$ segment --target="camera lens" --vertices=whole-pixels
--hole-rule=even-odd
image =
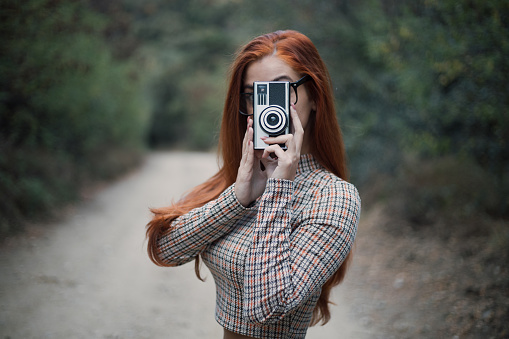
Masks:
[[[274,113],[270,113],[267,117],[267,124],[270,126],[277,126],[279,123],[280,119],[278,115]]]
[[[261,128],[268,134],[273,136],[283,134],[287,128],[288,122],[287,115],[282,107],[273,105],[268,107],[262,111],[259,117],[259,123]]]

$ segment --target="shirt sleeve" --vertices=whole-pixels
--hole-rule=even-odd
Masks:
[[[291,204],[294,182],[280,179],[270,179],[265,192],[261,199],[254,232],[254,240],[247,259],[244,280],[244,315],[247,320],[255,323],[276,322],[298,305],[305,301],[313,294],[320,290],[323,285],[339,268],[348,254],[353,244],[357,229],[361,205],[360,198],[356,189],[353,185],[341,180],[322,188],[319,194],[313,196],[296,229],[292,232],[292,211]]]
[[[172,266],[176,266],[184,264],[192,260],[204,250],[208,244],[213,242],[231,230],[247,209],[240,204],[237,199],[232,185],[223,192],[217,199],[213,200],[201,207],[194,209],[172,221],[168,230],[159,237],[158,242],[159,257],[166,263]]]

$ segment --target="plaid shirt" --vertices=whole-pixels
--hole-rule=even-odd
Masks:
[[[232,184],[217,199],[174,220],[171,227],[159,240],[160,257],[167,262],[176,265],[187,263],[200,254],[215,279],[216,287],[216,320],[224,327],[234,332],[257,338],[304,338],[323,284],[337,271],[351,249],[357,230],[361,202],[355,187],[327,171],[310,155],[302,155],[295,181],[279,179],[269,179],[264,193],[251,208],[245,208],[237,201]]]

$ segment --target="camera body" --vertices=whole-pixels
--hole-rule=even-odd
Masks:
[[[271,81],[267,82],[254,82],[253,95],[253,113],[254,149],[264,149],[268,146],[264,141],[259,138],[264,137],[273,137],[290,133],[290,83],[282,81]],[[284,143],[281,147],[286,150]]]

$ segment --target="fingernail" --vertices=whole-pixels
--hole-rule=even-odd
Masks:
[[[261,136],[260,139],[263,140],[267,139],[269,137],[264,136]]]

